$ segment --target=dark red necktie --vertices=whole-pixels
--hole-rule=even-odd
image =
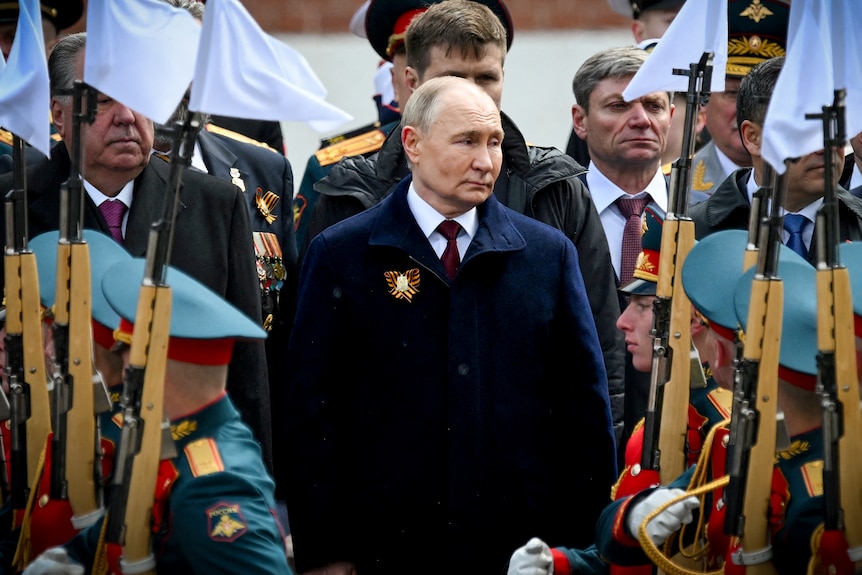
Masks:
[[[641,250],[641,215],[651,199],[648,195],[641,198],[619,198],[615,201],[621,213],[626,219],[622,241],[620,273],[620,286],[624,285],[632,279],[637,260]]]
[[[460,256],[456,239],[461,229],[460,224],[453,220],[447,220],[440,223],[437,229],[447,240],[447,245],[441,257],[442,262],[450,280],[454,279],[455,275],[460,264]]]
[[[112,236],[118,243],[123,244],[122,227],[123,218],[127,208],[123,202],[116,200],[107,200],[101,203],[99,207],[108,226],[110,232]]]

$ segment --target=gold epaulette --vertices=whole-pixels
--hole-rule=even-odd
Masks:
[[[62,141],[62,136],[57,132],[52,132],[50,136],[51,139],[58,142],[61,141]]]
[[[222,127],[208,122],[204,128],[209,132],[228,137],[232,139],[246,143],[249,143],[269,150],[278,153],[278,151],[274,149],[266,143],[254,139],[237,132]]]
[[[13,134],[5,129],[0,128],[0,143],[6,144],[12,147],[13,143]]]
[[[191,442],[185,446],[184,451],[191,471],[195,478],[223,471],[224,465],[215,441],[211,438],[204,438]]]
[[[373,130],[345,140],[339,143],[326,147],[314,153],[321,167],[333,164],[337,162],[343,157],[349,156],[362,155],[378,151],[382,146],[386,138],[384,132],[379,129],[373,129]]]
[[[321,139],[319,149],[338,144],[344,141],[364,134],[373,130],[381,127],[381,123],[377,121],[343,133]]]

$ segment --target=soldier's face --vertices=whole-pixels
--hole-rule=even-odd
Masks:
[[[647,374],[652,369],[653,341],[650,333],[653,322],[653,303],[656,296],[632,294],[629,303],[618,319],[616,325],[624,333],[626,348],[632,355],[632,364],[634,368]]]

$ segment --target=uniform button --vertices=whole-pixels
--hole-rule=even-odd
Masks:
[[[469,374],[469,367],[467,364],[461,363],[463,364],[459,364],[457,370],[458,370],[458,374],[463,376]]]
[[[633,477],[639,475],[640,471],[641,473],[641,468],[640,464],[636,464],[631,467],[631,474]]]

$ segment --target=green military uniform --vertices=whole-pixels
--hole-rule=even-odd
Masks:
[[[263,462],[259,446],[226,393],[222,392],[216,399],[169,423],[176,456],[161,460],[152,511],[153,531],[151,543],[156,572],[161,573],[207,573],[224,570],[226,565],[245,574],[292,573],[288,564],[284,532],[275,514],[274,483]],[[173,268],[167,272],[167,284],[171,287],[172,306],[168,359],[193,364],[219,366],[229,363],[233,341],[240,339],[262,338],[266,333],[250,319],[192,278]],[[138,289],[144,276],[144,260],[127,259],[111,267],[95,285],[121,319],[116,339],[127,343],[137,309]],[[105,522],[101,520],[63,545],[70,559],[97,573],[123,573],[119,547],[105,542]],[[122,422],[117,412],[103,424],[114,437]],[[108,515],[116,508],[109,500]]]
[[[335,164],[343,157],[358,155],[369,155],[378,151],[391,131],[398,125],[399,120],[382,125],[377,123],[343,134],[322,140],[320,149],[309,158],[299,189],[293,201],[293,212],[297,246],[302,254],[310,238],[308,236],[310,219],[319,194],[313,188],[314,184],[324,178]]]

